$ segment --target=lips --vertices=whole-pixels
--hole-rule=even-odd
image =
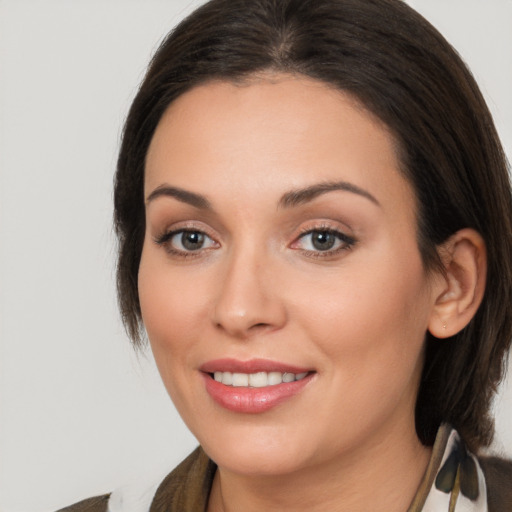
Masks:
[[[203,364],[200,369],[205,382],[206,390],[211,397],[216,403],[233,412],[253,414],[261,413],[277,406],[301,392],[313,378],[315,374],[313,370],[267,360],[258,359],[247,361],[239,361],[231,359],[220,359]]]

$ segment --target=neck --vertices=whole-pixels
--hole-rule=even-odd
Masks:
[[[280,475],[241,475],[219,468],[215,476],[207,512],[232,512],[242,510],[246,512],[288,510],[315,512],[329,510],[335,512],[361,512],[371,510],[375,512],[406,511],[412,501],[426,469],[432,449],[422,446],[413,429],[396,429],[385,436],[375,437],[348,453],[319,465],[298,470],[292,474]]]

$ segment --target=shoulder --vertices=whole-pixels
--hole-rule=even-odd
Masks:
[[[193,452],[163,480],[156,492],[151,508],[151,512],[176,512],[185,510],[193,512],[198,511],[204,511],[206,508],[214,475],[216,470],[216,466],[208,457],[200,447]]]
[[[478,459],[484,474],[487,488],[489,512],[499,512],[507,510],[512,510],[512,460],[491,456],[485,456]]]
[[[147,511],[148,509],[152,512],[188,512],[205,511],[216,467],[200,447],[193,452],[159,483],[150,487],[143,485],[130,485],[114,490],[111,494],[90,498],[60,510],[57,512],[94,512]]]
[[[104,495],[95,497],[84,500],[72,505],[59,510],[58,512],[107,512],[108,508],[109,494]]]

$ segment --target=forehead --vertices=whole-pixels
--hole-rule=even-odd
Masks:
[[[355,98],[324,83],[307,78],[285,75],[274,75],[269,77],[261,77],[242,84],[218,81],[199,86],[182,95],[167,109],[156,130],[147,155],[145,183],[146,194],[166,181],[183,188],[195,188],[198,192],[208,194],[210,188],[216,185],[239,195],[245,188],[270,194],[274,190],[306,186],[314,182],[347,180],[376,194],[391,189],[412,196],[412,191],[400,172],[394,137],[383,123],[365,109]]]

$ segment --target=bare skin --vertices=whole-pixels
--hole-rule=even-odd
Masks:
[[[416,205],[413,191],[400,172],[392,135],[350,97],[323,84],[304,78],[279,75],[256,79],[245,85],[215,82],[200,86],[177,99],[164,115],[156,131],[147,156],[145,183],[147,226],[139,274],[139,289],[143,318],[162,379],[179,412],[208,455],[218,464],[208,511],[222,511],[407,511],[428,463],[431,450],[420,443],[414,427],[414,407],[423,361],[424,336],[428,329],[441,329],[450,281],[440,275],[425,272],[416,241]],[[298,392],[264,411],[241,412],[224,407],[206,390],[204,364],[224,358],[242,362],[261,359],[308,369],[308,383]]]

